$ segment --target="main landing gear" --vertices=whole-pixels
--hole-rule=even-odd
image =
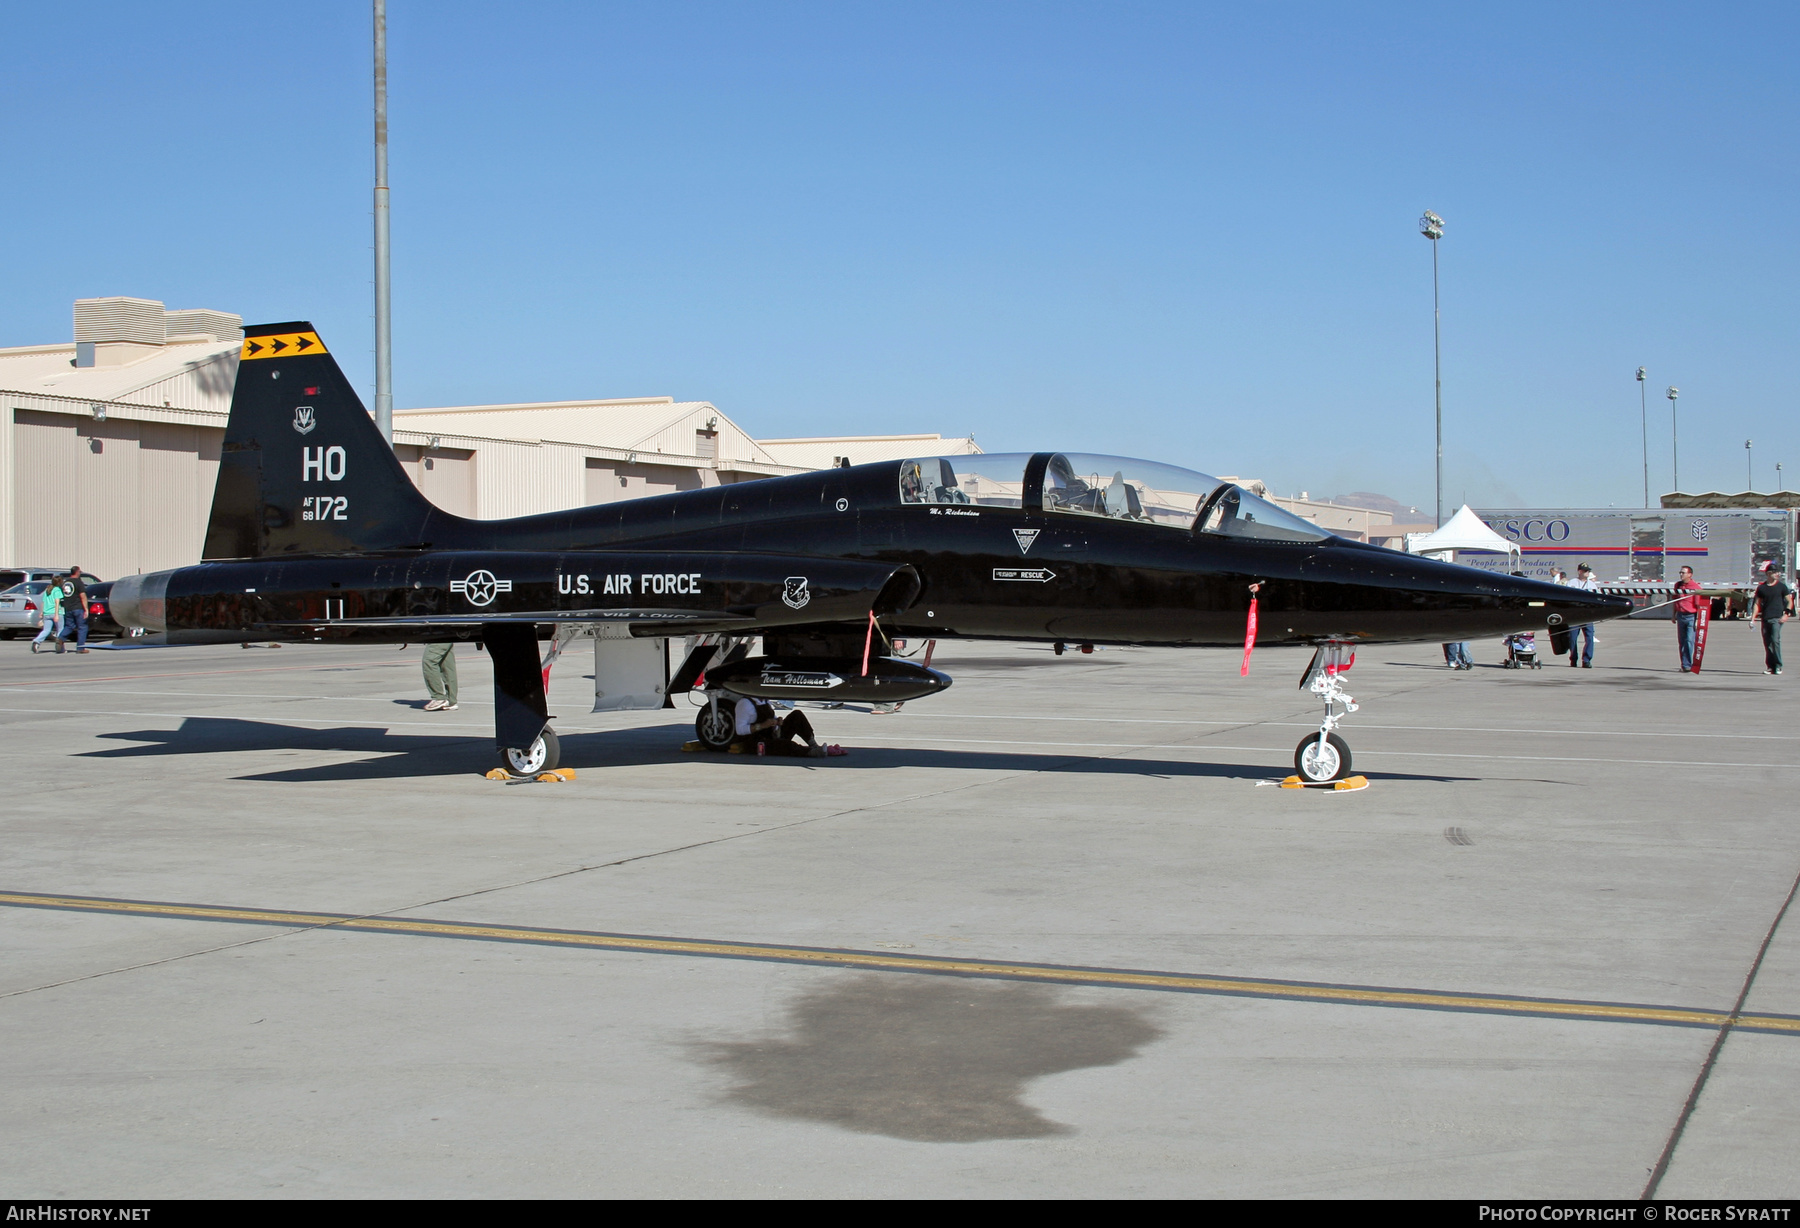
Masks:
[[[735,701],[722,693],[717,693],[709,697],[707,704],[699,710],[695,723],[696,737],[708,751],[722,752],[728,749],[735,737]]]
[[[529,748],[504,748],[500,750],[501,765],[514,776],[528,777],[555,769],[560,763],[560,748],[557,736],[547,725]]]
[[[1304,738],[1295,749],[1295,771],[1308,783],[1322,783],[1344,779],[1351,774],[1351,754],[1348,745],[1335,731],[1337,724],[1350,713],[1357,711],[1359,707],[1343,687],[1341,676],[1354,662],[1354,645],[1332,641],[1319,647],[1300,685],[1322,698],[1325,710],[1319,731]],[[1334,711],[1337,705],[1342,705],[1343,712]]]
[[[514,776],[528,777],[557,768],[560,758],[559,738],[549,726],[543,673],[535,626],[529,623],[488,623],[482,626],[482,641],[493,663],[496,722],[496,747],[501,767]]]

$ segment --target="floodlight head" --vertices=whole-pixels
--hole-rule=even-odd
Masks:
[[[1434,241],[1441,238],[1444,232],[1444,226],[1443,219],[1428,209],[1421,218],[1419,223],[1421,234]]]
[[[1636,380],[1641,383],[1645,381],[1646,375],[1646,368],[1641,366],[1636,370]]]
[[[1671,386],[1667,389],[1666,396],[1672,401],[1678,400],[1679,392],[1678,387]]]

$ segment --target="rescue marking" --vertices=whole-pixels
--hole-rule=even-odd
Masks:
[[[239,360],[269,359],[291,352],[296,355],[325,354],[329,352],[316,333],[308,332],[244,338]]]
[[[1055,578],[1056,573],[1047,568],[994,568],[992,574],[993,581],[1031,582],[1044,583]]]
[[[1800,1016],[1726,1011],[1645,1004],[1542,998],[1110,968],[894,954],[885,952],[470,923],[417,918],[261,909],[0,891],[0,906],[312,929],[322,928],[423,937],[434,937],[871,970],[1335,1004],[1682,1027],[1721,1028],[1800,1036]]]

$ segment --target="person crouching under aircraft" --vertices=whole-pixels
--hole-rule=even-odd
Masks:
[[[758,755],[772,754],[805,757],[825,757],[828,749],[816,741],[810,722],[802,712],[795,710],[778,721],[771,706],[765,702],[740,697],[734,708],[736,737],[747,746],[754,745]]]

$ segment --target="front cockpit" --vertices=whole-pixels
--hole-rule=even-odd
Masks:
[[[899,467],[899,496],[902,504],[967,504],[1012,508],[1058,516],[1102,518],[1181,532],[1301,544],[1324,542],[1333,535],[1230,482],[1195,471],[1156,462],[1094,454],[1068,453],[1002,453],[907,459]]]

